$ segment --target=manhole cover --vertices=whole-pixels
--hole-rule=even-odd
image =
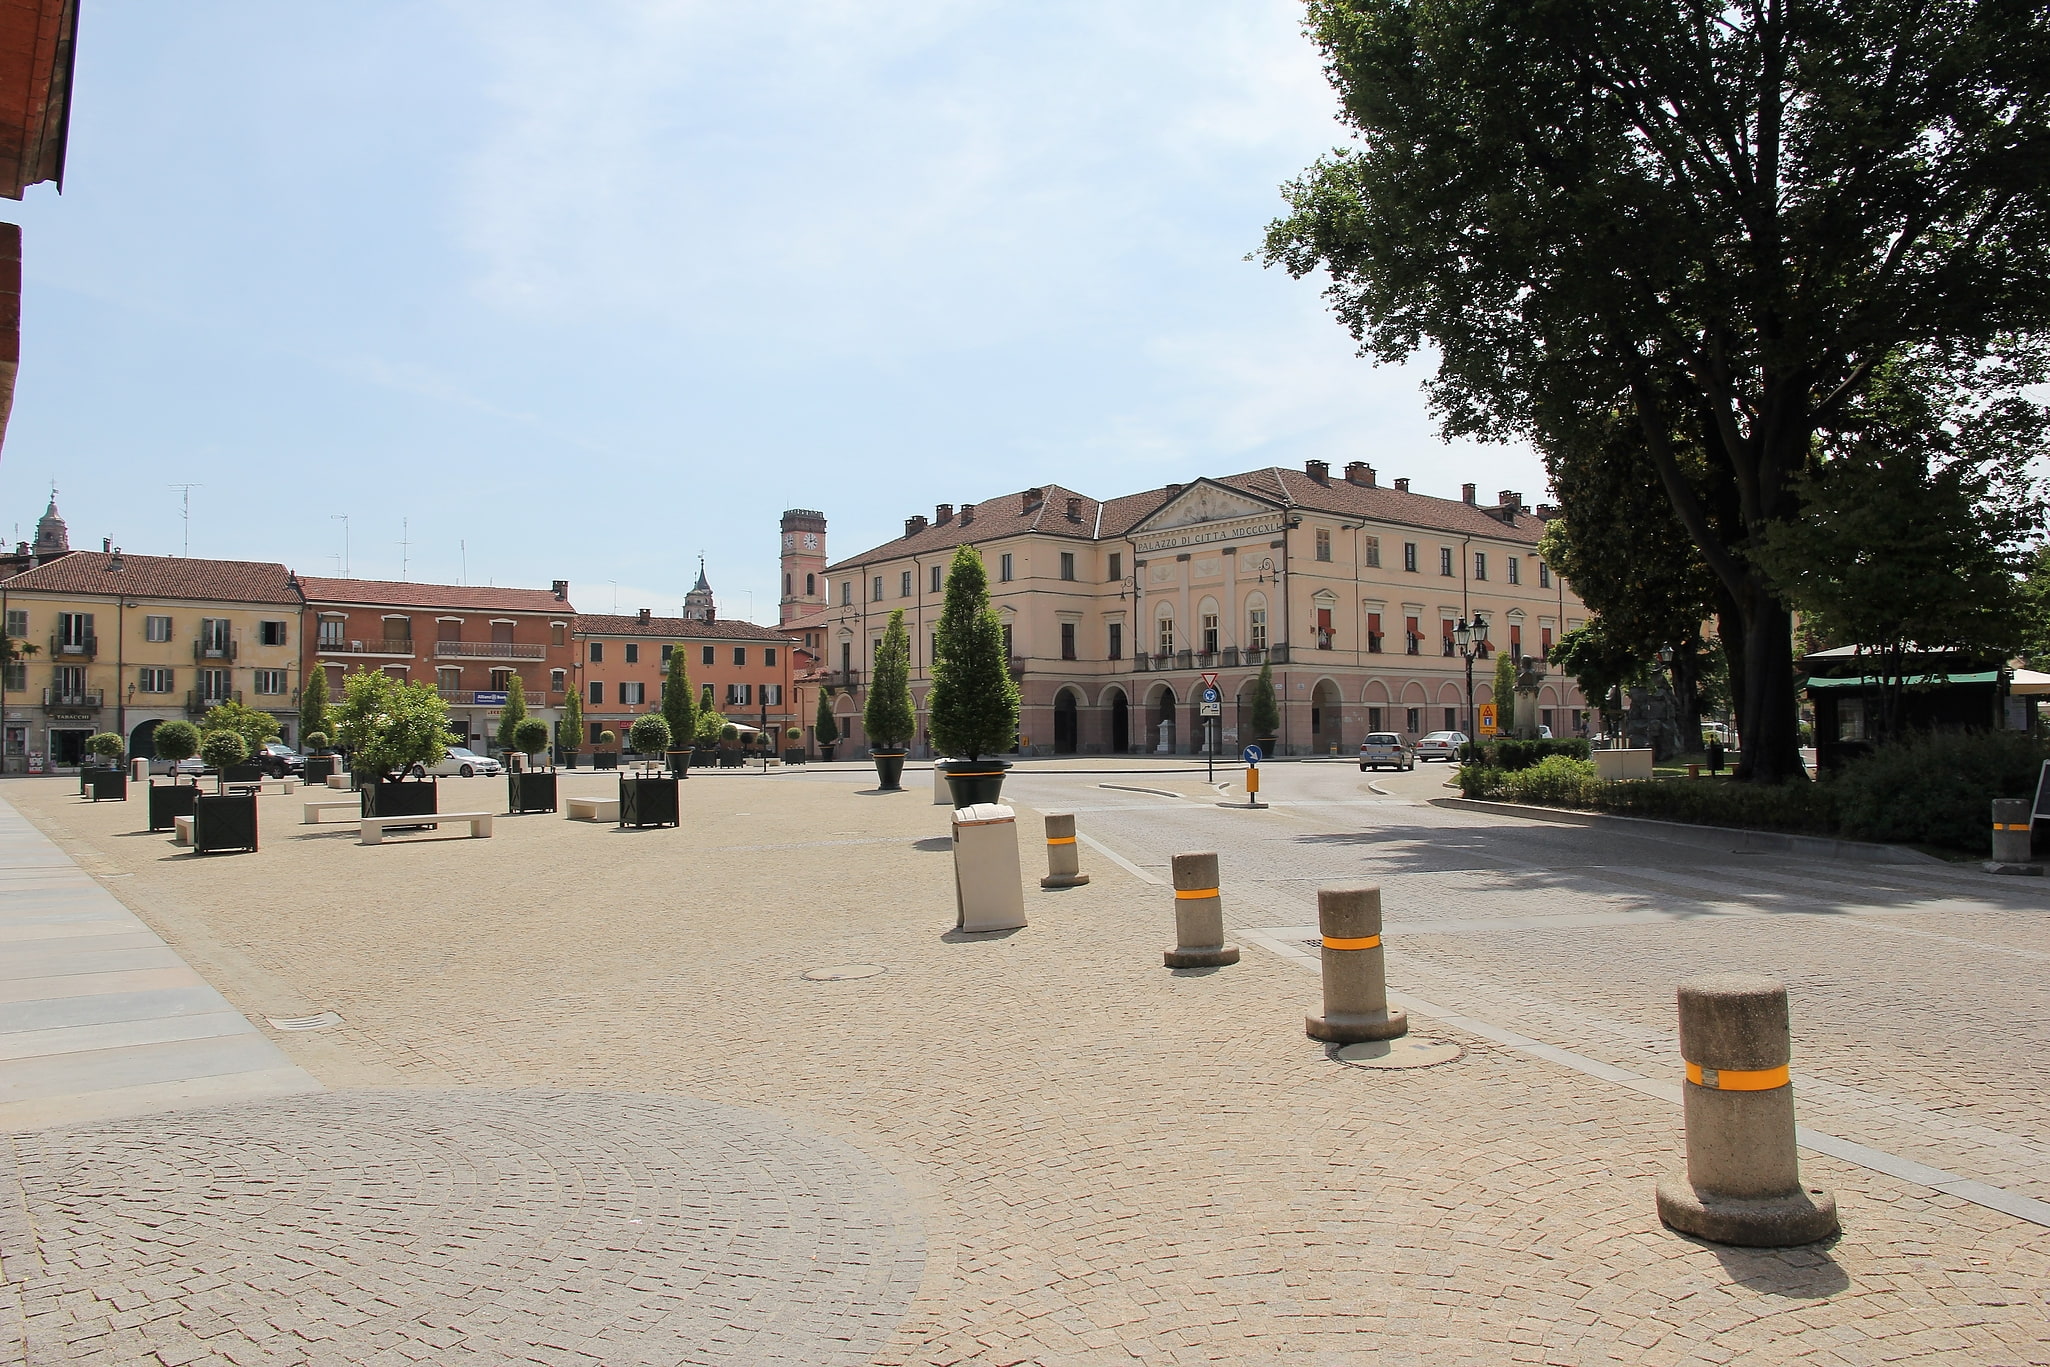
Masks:
[[[1343,1046],[1332,1051],[1332,1058],[1353,1066],[1387,1069],[1408,1069],[1428,1067],[1455,1061],[1463,1056],[1463,1047],[1452,1042],[1406,1036],[1390,1041],[1362,1042]]]
[[[325,1029],[341,1024],[342,1019],[337,1013],[330,1011],[306,1017],[292,1018],[266,1018],[269,1024],[277,1029],[285,1031],[305,1031]]]
[[[800,975],[806,980],[823,982],[862,979],[883,974],[886,970],[883,966],[864,964],[844,964],[811,969]]]

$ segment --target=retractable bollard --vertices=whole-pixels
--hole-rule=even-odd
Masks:
[[[1369,886],[1321,888],[1318,893],[1324,1012],[1306,1018],[1306,1032],[1311,1039],[1342,1044],[1395,1039],[1408,1033],[1407,1013],[1387,1005],[1380,888]]]
[[[131,759],[130,772],[130,782],[138,784],[148,783],[148,762],[146,758]]]
[[[932,805],[953,806],[951,787],[940,765],[941,761],[935,757],[933,771],[933,786]]]
[[[2040,875],[2043,867],[2034,862],[2032,847],[2032,802],[2027,799],[2006,799],[1992,801],[1992,859],[1984,866],[1989,872]]]
[[[1070,813],[1048,813],[1045,817],[1046,842],[1049,873],[1041,882],[1042,889],[1056,889],[1084,885],[1090,881],[1089,876],[1079,871],[1078,848],[1074,815]]]
[[[1015,812],[1002,804],[978,804],[953,811],[953,845],[957,891],[957,929],[970,932],[997,931],[1026,926]]]
[[[1795,1115],[1789,1074],[1790,1034],[1787,993],[1783,984],[1762,975],[1731,973],[1690,978],[1678,988],[1679,1040],[1687,1077],[1683,1085],[1686,1169],[1664,1177],[1655,1187],[1658,1216],[1670,1227],[1711,1242],[1754,1247],[1782,1247],[1812,1242],[1835,1234],[1839,1227],[1835,1199],[1821,1188],[1804,1188],[1799,1178]]]
[[[1181,853],[1172,856],[1172,883],[1174,888],[1177,946],[1164,952],[1164,963],[1171,968],[1215,967],[1238,963],[1240,948],[1225,943],[1216,853]]]

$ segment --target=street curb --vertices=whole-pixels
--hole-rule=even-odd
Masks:
[[[1955,866],[1937,857],[1902,846],[1734,828],[1662,821],[1651,819],[1464,798],[1428,798],[1428,805],[1586,827],[1607,826],[1634,828],[1638,834],[1735,852],[1772,852],[1851,862],[1934,866],[1952,870]]]

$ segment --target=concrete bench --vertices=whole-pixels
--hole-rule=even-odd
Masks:
[[[174,816],[174,843],[188,846],[192,844],[194,816],[190,814]]]
[[[351,775],[345,773],[329,774],[325,780],[326,786],[332,789],[343,790],[349,790],[351,781]]]
[[[260,794],[276,790],[288,795],[295,792],[300,780],[294,776],[283,778],[267,778],[253,781],[228,783],[226,787],[231,792],[238,795]]]
[[[388,827],[402,827],[437,826],[449,823],[467,823],[470,827],[470,838],[490,838],[493,833],[493,813],[483,812],[464,813],[424,813],[420,814],[362,818],[359,823],[361,843],[374,844],[381,842]]]
[[[600,822],[617,822],[619,815],[619,800],[616,796],[608,797],[580,797],[573,796],[565,798],[566,819]]]
[[[351,798],[344,800],[333,800],[311,801],[305,803],[302,824],[319,824],[321,820],[321,813],[325,811],[346,809],[360,814],[361,806],[361,798]]]

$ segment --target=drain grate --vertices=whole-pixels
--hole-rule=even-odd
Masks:
[[[869,978],[883,974],[886,970],[883,966],[866,964],[844,964],[806,970],[801,976],[806,980],[820,982],[843,981]]]
[[[293,1018],[265,1018],[271,1026],[281,1031],[306,1031],[326,1029],[343,1023],[339,1013],[328,1011],[316,1015]]]

